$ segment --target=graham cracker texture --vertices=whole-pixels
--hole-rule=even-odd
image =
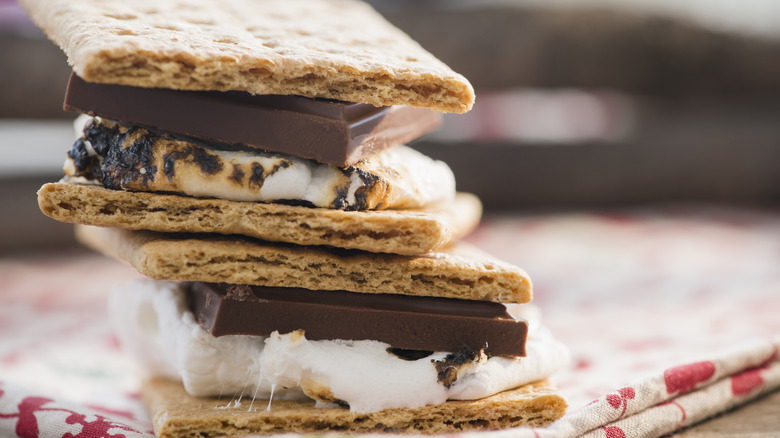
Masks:
[[[45,184],[38,192],[39,207],[44,214],[59,221],[79,224],[170,232],[238,234],[270,241],[292,243],[302,245],[328,245],[336,247],[386,253],[411,255],[427,253],[442,247],[473,230],[480,220],[482,209],[478,197],[460,192],[453,201],[414,210],[350,211],[251,202],[242,202],[143,192],[130,192],[111,190],[95,184],[79,184],[60,182]]]
[[[268,400],[256,400],[251,411],[247,409],[251,400],[245,400],[240,407],[224,407],[232,400],[211,398],[195,398],[186,393],[180,383],[158,379],[145,382],[142,388],[142,398],[151,414],[155,433],[158,438],[235,436],[249,434],[326,432],[331,431],[354,432],[435,433],[499,429],[522,426],[543,427],[560,418],[565,412],[567,405],[565,398],[553,389],[547,381],[541,381],[476,401],[449,401],[444,404],[411,409],[389,409],[371,413],[356,413],[340,408],[314,408],[314,401],[273,401],[270,411],[266,410]]]
[[[380,105],[411,105],[458,113],[468,112],[474,101],[473,88],[464,77],[454,72],[364,3],[350,0],[132,0],[111,0],[98,2],[91,0],[22,0],[21,4],[37,25],[64,50],[75,72],[87,81],[146,87],[197,90],[239,90],[257,94],[290,94]]]
[[[531,281],[522,269],[498,260],[467,244],[459,242],[437,252],[419,256],[368,253],[360,251],[278,244],[236,236],[176,234],[91,227],[81,225],[76,227],[77,238],[85,245],[105,254],[127,262],[142,274],[160,280],[193,281],[287,287],[300,287],[315,290],[341,290],[366,293],[388,293],[417,296],[429,296],[511,303],[526,303],[532,300]]]

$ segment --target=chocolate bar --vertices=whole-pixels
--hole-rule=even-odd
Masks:
[[[429,109],[406,106],[378,107],[368,104],[343,102],[294,96],[268,95],[252,95],[244,92],[192,91],[135,87],[87,82],[72,73],[63,106],[66,110],[102,117],[116,121],[167,131],[212,142],[227,144],[238,144],[296,156],[342,167],[351,165],[370,155],[392,146],[413,140],[437,128],[441,122],[441,114]]]
[[[233,334],[266,336],[275,330],[282,334],[304,329],[307,340],[345,339],[350,340],[375,340],[387,343],[393,348],[434,351],[458,351],[466,347],[475,350],[483,349],[489,355],[524,356],[528,326],[526,321],[516,319],[509,314],[504,305],[485,301],[471,301],[443,298],[402,296],[389,294],[365,294],[342,291],[314,291],[298,288],[265,287],[192,282],[185,284],[189,292],[191,309],[199,323],[211,334],[216,337]]]

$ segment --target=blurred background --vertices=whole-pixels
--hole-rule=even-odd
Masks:
[[[773,0],[479,0],[371,0],[372,4],[387,18],[472,82],[477,92],[477,102],[470,114],[446,116],[443,129],[412,144],[426,154],[446,161],[455,171],[459,189],[480,195],[488,213],[610,208],[674,203],[741,204],[776,206],[780,195],[780,2]],[[34,193],[45,182],[59,180],[65,153],[73,140],[70,123],[73,116],[60,110],[69,70],[63,53],[29,22],[13,0],[0,1],[0,253],[22,252],[45,248],[68,248],[74,245],[71,227],[46,218],[38,211]]]

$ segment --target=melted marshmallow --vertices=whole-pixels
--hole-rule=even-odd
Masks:
[[[273,393],[274,399],[301,397],[305,394],[319,401],[345,401],[354,412],[368,412],[390,408],[411,408],[442,403],[449,399],[478,399],[547,377],[567,364],[568,352],[531,315],[526,358],[492,357],[462,369],[456,381],[449,389],[437,381],[437,373],[431,361],[443,359],[448,353],[439,352],[419,360],[407,361],[387,352],[388,345],[377,341],[309,341],[298,332],[282,335],[275,332],[268,337],[235,335],[214,338],[199,325],[187,309],[184,294],[175,283],[152,280],[135,282],[111,295],[111,315],[123,345],[131,351],[146,374],[181,380],[187,392],[195,396],[214,396],[240,394],[266,399]],[[510,312],[527,317],[530,306],[511,306]]]

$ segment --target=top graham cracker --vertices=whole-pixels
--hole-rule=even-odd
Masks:
[[[464,113],[473,106],[474,92],[469,82],[425,50],[407,35],[389,23],[368,5],[352,0],[107,0],[20,0],[21,4],[37,25],[64,50],[76,74],[90,82],[189,90],[238,90],[256,94],[285,94],[368,103],[379,106],[406,105],[425,107],[447,112]]]

